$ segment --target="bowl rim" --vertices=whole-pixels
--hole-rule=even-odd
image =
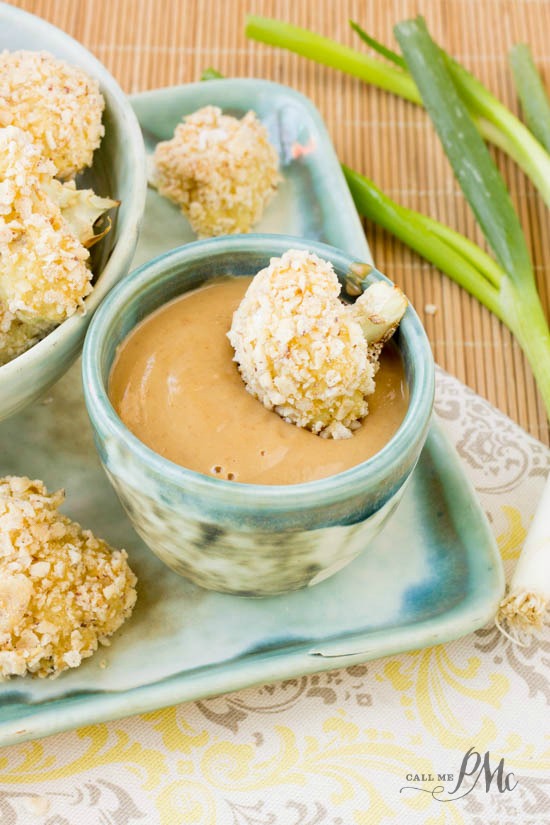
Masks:
[[[223,499],[225,505],[246,506],[246,500],[257,505],[280,508],[282,503],[290,512],[309,504],[317,505],[349,497],[351,491],[359,492],[361,483],[379,484],[391,474],[392,467],[418,443],[422,444],[430,423],[435,383],[433,357],[428,339],[418,316],[410,304],[401,327],[414,343],[415,352],[422,354],[416,363],[417,376],[411,392],[406,415],[397,431],[382,449],[369,459],[341,473],[311,481],[288,485],[266,485],[217,479],[179,465],[158,454],[142,442],[126,427],[112,406],[101,373],[101,359],[105,337],[114,318],[119,317],[127,302],[175,267],[198,260],[213,254],[240,252],[279,254],[278,247],[308,249],[331,260],[335,268],[346,271],[356,259],[337,249],[317,241],[285,235],[261,234],[246,234],[220,237],[198,241],[173,249],[145,263],[112,289],[92,319],[84,344],[82,366],[84,393],[88,414],[97,437],[101,440],[111,437],[120,442],[156,475],[182,489],[192,489],[194,494]],[[374,269],[375,278],[388,280],[382,273]]]
[[[98,81],[102,92],[108,91],[112,111],[116,113],[116,121],[123,126],[125,154],[129,168],[133,170],[126,199],[128,207],[117,226],[119,236],[104,267],[99,274],[92,291],[85,301],[83,311],[79,310],[60,324],[28,350],[0,367],[0,381],[8,382],[25,370],[39,366],[50,351],[66,346],[78,332],[80,327],[84,332],[92,314],[117,281],[125,274],[122,270],[128,267],[134,254],[141,220],[144,212],[147,187],[145,148],[140,126],[129,100],[113,76],[101,62],[78,41],[59,28],[38,16],[0,1],[0,20],[19,19],[42,30],[49,30],[60,42],[64,42],[71,48],[82,54],[85,70]],[[41,51],[52,51],[48,43]],[[136,174],[141,168],[142,174]],[[70,63],[70,59],[62,58]]]

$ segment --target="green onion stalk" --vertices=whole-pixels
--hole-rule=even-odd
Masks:
[[[394,65],[370,56],[306,29],[270,18],[258,16],[247,16],[246,33],[248,37],[272,46],[277,46],[344,72],[372,85],[395,94],[417,105],[422,105],[422,97],[417,85],[401,56],[384,46],[364,32],[356,22],[352,24],[355,31],[359,33],[366,42]],[[469,72],[440,49],[458,90],[478,130],[483,137],[507,153],[522,169],[539,191],[546,204],[550,207],[550,150],[545,149],[527,127],[514,115],[479,81]]]
[[[535,278],[523,232],[504,183],[480,136],[505,150],[529,176],[550,206],[550,154],[525,126],[475,78],[432,41],[422,20],[406,21],[395,28],[403,56],[385,47],[352,22],[352,27],[366,43],[391,63],[369,56],[305,29],[265,17],[248,16],[245,33],[253,39],[286,49],[345,72],[426,108],[435,125],[458,180],[496,257],[496,261],[463,236],[438,222],[400,206],[389,199],[369,179],[343,167],[358,209],[363,215],[385,227],[476,297],[512,331],[529,361],[549,417],[550,413],[550,333],[537,290]],[[525,97],[532,101],[531,90],[536,83],[531,72],[529,81],[522,57]]]
[[[209,67],[202,71],[200,78],[200,81],[207,81],[212,80],[223,79],[224,75],[218,70],[212,67]]]
[[[442,224],[399,206],[383,195],[369,180],[345,167],[344,171],[359,211],[386,227],[449,275],[494,312],[514,333],[529,361],[550,417],[550,332],[539,298],[525,237],[504,183],[470,115],[450,63],[431,38],[423,20],[419,19],[399,23],[395,28],[397,39],[458,181],[495,256],[496,261],[465,238]],[[517,565],[495,617],[497,627],[514,641],[526,645],[518,634],[541,627],[550,603],[550,517],[550,483],[548,479]],[[512,56],[515,79],[525,110],[530,109],[528,117],[543,142],[550,123],[550,107],[528,53],[522,50]]]
[[[502,270],[499,284],[491,285],[491,295],[499,310],[494,313],[512,330],[529,361],[550,418],[550,333],[537,290],[535,277],[524,233],[504,182],[471,118],[462,94],[463,88],[452,66],[430,36],[422,18],[399,23],[394,30],[410,71],[416,82],[428,112],[458,181]]]
[[[397,203],[387,196],[368,178],[343,165],[343,170],[359,213],[386,229],[465,289],[501,320],[513,333],[527,357],[549,417],[550,413],[550,334],[538,294],[534,285],[520,291],[517,286],[511,283],[504,269],[490,256],[466,237],[433,219]]]
[[[531,131],[548,152],[550,152],[550,104],[540,76],[535,66],[529,47],[525,44],[518,44],[512,48],[509,57],[510,63],[513,73],[515,85],[523,108],[525,120]]]

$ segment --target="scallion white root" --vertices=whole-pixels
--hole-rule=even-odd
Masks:
[[[530,632],[541,628],[544,617],[550,606],[550,477],[549,475],[537,509],[505,598],[501,602],[496,620],[497,626],[508,636],[517,641],[517,632]]]

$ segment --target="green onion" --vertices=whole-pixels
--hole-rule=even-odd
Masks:
[[[499,302],[498,284],[505,275],[502,269],[476,245],[460,234],[434,220],[396,203],[378,189],[372,181],[343,165],[343,170],[358,211],[364,216],[385,228],[437,267],[470,293],[501,319],[505,321]]]
[[[402,69],[407,70],[407,66],[405,61],[401,56],[378,41],[361,28],[356,22],[350,20],[350,26],[369,47]]]
[[[425,102],[442,139],[458,179],[497,258],[498,264],[468,240],[439,223],[397,206],[368,182],[361,185],[350,170],[345,170],[359,210],[386,227],[477,297],[511,329],[529,360],[549,416],[550,412],[550,335],[538,293],[524,235],[503,181],[478,133],[506,151],[532,179],[550,206],[550,156],[524,125],[475,78],[434,43],[420,21],[402,24],[396,29],[409,71],[363,54],[302,28],[265,17],[252,16],[247,18],[246,32],[249,37],[274,46],[279,46],[350,74],[416,103]],[[364,33],[356,23],[354,29],[377,51],[392,60],[392,52]],[[414,231],[407,227],[407,221],[414,217]]]
[[[484,137],[509,155],[520,167],[531,180],[542,196],[546,204],[550,207],[550,156],[548,152],[521,121],[505,106],[479,81],[462,66],[447,55],[441,50],[457,91],[469,110],[470,115],[474,116],[477,128]]]
[[[495,255],[497,262],[461,234],[430,218],[399,205],[383,194],[368,178],[342,167],[359,212],[393,233],[472,294],[508,326],[526,353],[550,418],[550,331],[539,298],[525,237],[505,185],[480,135],[503,149],[526,171],[550,206],[550,138],[550,106],[526,47],[516,47],[511,58],[519,94],[528,120],[539,140],[471,74],[435,44],[421,18],[396,25],[395,32],[412,78],[405,69],[401,57],[372,38],[355,23],[350,24],[366,44],[399,67],[389,67],[380,60],[358,56],[353,51],[303,29],[264,18],[248,18],[247,35],[272,45],[278,45],[342,70],[416,102],[420,96],[434,124],[458,180]],[[502,601],[496,621],[501,630],[503,622],[511,629],[539,627],[550,602],[550,583],[548,574],[550,483],[549,479],[506,598]],[[401,93],[406,77],[418,85],[406,85],[406,94]]]
[[[422,18],[397,24],[395,28],[396,36],[423,98],[424,104],[436,129],[459,184],[472,208],[480,226],[501,265],[513,281],[521,283],[534,277],[524,235],[504,182],[455,87],[454,80],[442,53],[430,36]]]
[[[205,81],[217,79],[221,79],[225,76],[215,68],[209,67],[202,71],[202,73],[200,77],[200,81]]]
[[[366,55],[308,30],[269,18],[249,15],[246,26],[246,34],[253,39],[274,46],[282,47],[320,63],[340,70],[416,104],[422,103],[418,88],[407,71]],[[547,205],[550,206],[550,155],[525,126],[472,75],[455,61],[445,55],[455,83],[480,134],[487,140],[506,152],[521,168],[540,192]],[[396,63],[390,55],[396,55],[365,32],[356,24],[351,23],[355,31],[378,52]]]
[[[437,267],[476,298],[508,326],[518,340],[528,359],[550,418],[550,333],[534,284],[519,285],[512,282],[506,271],[482,250],[462,235],[434,220],[398,204],[385,195],[367,178],[343,166],[344,172],[358,211],[365,217],[385,228]]]
[[[533,61],[529,47],[525,44],[518,44],[511,50],[509,58],[513,73],[515,83],[522,106],[526,121],[530,129],[543,146],[550,152],[550,103],[544,87]]]
[[[497,625],[506,636],[521,644],[515,633],[519,630],[529,632],[535,629],[541,629],[544,617],[550,603],[550,566],[549,562],[550,546],[550,475],[547,480],[532,523],[514,572],[506,595],[500,605],[496,620]],[[510,635],[503,625],[514,633]]]
[[[455,87],[456,75],[445,56],[432,40],[422,19],[397,24],[395,31],[409,68],[417,83],[425,104],[458,180],[489,242],[496,254],[502,269],[489,289],[487,283],[493,273],[483,266],[483,260],[469,254],[468,246],[451,235],[446,238],[453,250],[443,262],[442,269],[468,289],[493,312],[495,300],[498,308],[497,314],[515,334],[529,361],[550,417],[550,333],[536,289],[534,276],[521,227],[503,182]],[[506,596],[499,607],[496,624],[508,635],[503,623],[513,632],[540,627],[550,601],[548,554],[550,547],[550,528],[548,518],[550,499],[550,480],[549,480]],[[469,284],[452,272],[460,263],[460,250],[470,258],[470,262],[478,265],[478,277],[468,274]],[[433,240],[429,235],[418,237],[420,221],[408,215],[408,221],[414,220],[415,248],[425,244],[424,255],[433,251]],[[362,188],[348,175],[354,197],[360,209],[367,199],[365,181]],[[384,210],[376,209],[370,215],[394,231],[402,229],[398,220],[389,227],[387,203]],[[374,198],[374,206],[380,207],[379,198]]]
[[[417,89],[409,74],[399,69],[387,65],[384,61],[372,58],[334,41],[303,28],[269,18],[257,16],[248,16],[246,23],[246,36],[269,45],[281,47],[325,65],[338,69],[385,90],[390,91],[412,102],[420,104],[421,99]]]
[[[550,604],[550,566],[549,562],[550,544],[550,479],[549,475],[509,586],[507,594],[501,603],[496,621],[497,625],[506,635],[511,636],[501,625],[505,625],[513,632],[519,630],[530,631],[534,628],[541,628],[544,616]],[[528,46],[521,44],[512,48],[510,60],[516,86],[527,122],[537,138],[550,152],[550,104],[540,77],[534,65]]]
[[[441,53],[447,62],[456,87],[474,119],[478,129],[484,137],[507,153],[527,174],[540,192],[548,205],[550,204],[550,108],[541,81],[531,61],[530,69],[526,65],[529,52],[527,47],[523,47],[527,52],[527,57],[520,52],[517,61],[521,68],[533,118],[542,127],[546,122],[546,129],[541,131],[549,141],[542,140],[541,132],[528,129],[473,75],[441,49]],[[401,56],[389,49],[362,30],[358,25],[350,21],[350,25],[371,48],[407,70],[407,65]],[[546,111],[542,104],[546,101]]]
[[[398,204],[385,195],[367,178],[343,166],[344,172],[358,211],[365,217],[385,228],[437,267],[481,302],[507,326],[517,338],[529,361],[550,418],[550,333],[535,286],[530,283],[520,286],[513,283],[504,269],[471,241],[443,224]]]
[[[537,291],[535,279],[523,231],[503,181],[485,145],[471,120],[467,109],[455,86],[455,71],[450,72],[448,61],[430,36],[422,17],[396,25],[395,32],[410,71],[417,84],[428,112],[437,131],[457,179],[475,215],[505,274],[500,282],[498,295],[499,315],[516,336],[529,361],[550,418],[550,332]]]

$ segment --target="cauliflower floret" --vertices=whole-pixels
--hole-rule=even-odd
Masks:
[[[76,235],[75,230],[89,241],[89,231],[79,216],[77,231],[69,223],[57,201],[68,201],[69,220],[75,211],[72,203],[77,193],[72,183],[63,184],[53,179],[55,169],[51,161],[44,159],[39,148],[23,130],[10,126],[0,130],[0,298],[7,310],[22,321],[41,321],[45,323],[59,323],[74,313],[92,289],[91,281],[92,273],[88,266],[89,253]],[[78,194],[84,203],[90,189]],[[106,209],[115,203],[104,198]]]
[[[177,126],[172,140],[158,143],[155,151],[152,183],[160,193],[178,205],[199,237],[248,232],[260,218],[279,181],[277,152],[269,142],[266,129],[251,110],[240,120],[223,114],[218,107],[208,106],[188,116]]]
[[[377,369],[379,356],[385,342],[389,340],[397,328],[407,307],[408,302],[402,290],[381,280],[372,284],[363,292],[349,309],[350,314],[358,322],[369,345],[370,356]]]
[[[96,195],[92,189],[76,189],[75,181],[68,181],[63,183],[53,178],[44,184],[44,189],[47,194],[59,207],[64,218],[72,232],[84,247],[89,248],[103,238],[110,230],[111,226],[110,221],[102,231],[96,234],[94,230],[94,224],[103,214],[111,209],[120,205],[120,201]]]
[[[56,172],[63,179],[70,178],[91,164],[94,150],[99,146],[103,134],[102,115],[105,103],[96,80],[88,76],[83,70],[45,52],[25,51],[2,51],[0,55],[0,126],[16,126],[31,134],[34,140],[42,149],[44,156],[55,164]]]
[[[267,409],[273,409],[285,420],[326,437],[349,438],[368,412],[367,397],[375,391],[374,379],[382,340],[387,339],[404,313],[407,303],[401,291],[386,284],[371,286],[352,307],[340,302],[340,284],[331,264],[306,251],[289,250],[280,258],[271,259],[270,265],[256,275],[234,315],[228,338],[235,351],[235,360],[248,391],[260,400]],[[388,302],[388,293],[401,296]],[[369,299],[369,291],[375,287],[375,295]],[[387,293],[383,301],[381,291]]]
[[[100,642],[107,644],[107,637],[114,633],[131,613],[136,600],[136,578],[128,565],[125,551],[112,550],[106,543],[57,511],[64,498],[62,490],[49,496],[42,482],[13,476],[0,479],[0,679],[30,673],[40,676],[55,676],[69,667],[76,667],[83,659],[92,655]]]

